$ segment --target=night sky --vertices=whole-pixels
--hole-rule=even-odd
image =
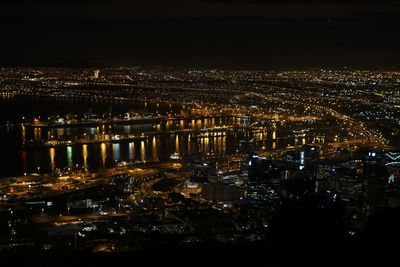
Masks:
[[[337,68],[345,66],[364,68],[400,68],[400,0],[327,0],[323,1],[311,0],[171,0],[143,0],[139,1],[113,0],[2,0],[0,4],[0,26],[1,36],[0,65],[86,65],[97,63],[113,66],[158,66],[257,69],[327,67]]]

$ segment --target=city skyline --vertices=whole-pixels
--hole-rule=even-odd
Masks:
[[[393,0],[138,0],[6,0],[0,2],[0,171],[0,261],[3,265],[52,266],[101,266],[149,264],[188,266],[196,265],[209,266],[336,266],[385,265],[398,256],[396,243],[400,238],[400,52],[400,2]]]
[[[147,260],[155,254],[163,256],[151,261],[166,263],[164,259],[203,256],[199,261],[206,263],[211,256],[218,263],[244,264],[231,255],[233,251],[248,263],[263,261],[273,266],[291,266],[295,264],[319,265],[334,254],[333,265],[351,263],[358,264],[396,255],[390,241],[398,238],[400,192],[399,89],[400,73],[396,71],[336,70],[319,69],[298,71],[249,71],[155,68],[95,68],[1,67],[0,72],[0,198],[0,257],[15,263],[27,260],[33,265],[62,261],[61,266],[93,264],[107,265],[111,261],[135,258]]]

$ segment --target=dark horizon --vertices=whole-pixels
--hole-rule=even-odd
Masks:
[[[395,1],[359,1],[355,0],[347,1],[336,0],[316,1],[309,0],[295,1],[222,1],[200,0],[185,1],[177,0],[167,2],[156,0],[132,3],[126,0],[104,1],[61,1],[55,2],[43,0],[33,2],[21,0],[5,1],[0,4],[0,26],[2,30],[3,48],[0,53],[0,66],[80,66],[85,65],[164,67],[185,68],[189,67],[237,69],[292,69],[317,68],[400,69],[400,38],[396,31],[400,25],[400,4]]]
[[[214,70],[237,71],[306,71],[315,70],[338,71],[352,70],[363,71],[391,71],[396,72],[400,71],[400,66],[379,66],[375,67],[371,66],[350,66],[346,65],[334,66],[282,66],[257,67],[245,66],[246,67],[234,66],[217,66],[213,65],[201,66],[193,64],[194,65],[146,65],[131,65],[127,64],[119,65],[105,64],[105,63],[71,59],[57,58],[38,61],[25,61],[16,63],[14,62],[6,62],[0,65],[0,68],[54,68],[61,69],[65,68],[78,69],[97,69],[120,68],[132,68],[147,69],[149,70],[154,69],[177,70]]]
[[[153,64],[135,65],[125,64],[119,65],[113,64],[109,64],[87,60],[64,58],[50,58],[52,59],[47,59],[35,61],[24,61],[14,62],[8,61],[0,63],[0,68],[33,68],[31,69],[39,68],[43,69],[50,68],[61,69],[65,68],[76,69],[102,69],[133,68],[153,70],[157,69],[172,70],[202,70],[206,71],[211,70],[240,71],[274,71],[278,72],[283,71],[310,71],[314,70],[335,71],[344,71],[348,70],[361,71],[389,71],[396,72],[400,71],[400,66],[384,67],[374,66],[351,66],[347,65],[333,66],[324,65],[302,66],[271,66],[267,67],[235,66],[217,66],[213,65],[201,66],[195,64],[191,65],[159,65]]]

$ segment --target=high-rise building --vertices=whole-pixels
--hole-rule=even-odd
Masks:
[[[225,184],[219,181],[215,183],[204,183],[201,194],[202,198],[210,201],[217,202],[234,202],[240,200],[241,194],[238,188],[233,184]]]
[[[318,146],[308,145],[304,145],[300,151],[299,164],[301,165],[299,166],[300,170],[304,169],[307,165],[315,165],[317,164],[319,159],[319,155],[320,151]]]

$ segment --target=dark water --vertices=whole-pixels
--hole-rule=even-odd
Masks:
[[[41,116],[43,118],[54,115],[64,115],[69,113],[82,114],[86,112],[90,109],[97,114],[102,114],[110,111],[111,110],[113,114],[120,114],[131,110],[152,112],[159,111],[160,114],[165,114],[168,112],[176,112],[182,108],[181,106],[166,103],[162,104],[140,101],[135,101],[135,102],[104,100],[103,101],[74,98],[39,97],[25,96],[0,96],[0,124],[9,121],[11,122],[20,121],[22,117],[32,118]]]
[[[0,177],[13,176],[31,172],[50,173],[54,172],[56,168],[83,166],[91,170],[95,170],[114,166],[121,161],[133,162],[140,161],[168,160],[172,154],[177,153],[184,157],[189,155],[204,154],[221,155],[234,154],[251,148],[271,150],[285,147],[289,144],[307,143],[311,142],[313,137],[307,137],[302,140],[286,139],[287,132],[283,129],[269,129],[257,133],[240,130],[232,131],[221,130],[215,134],[201,135],[199,130],[205,127],[239,125],[243,123],[240,119],[229,117],[222,117],[199,120],[177,120],[159,123],[150,123],[126,125],[102,125],[94,127],[46,128],[24,127],[20,125],[6,126],[5,121],[18,122],[22,116],[49,116],[55,114],[75,113],[80,114],[85,113],[90,108],[96,113],[107,112],[112,106],[112,113],[117,114],[132,110],[163,113],[170,112],[179,112],[186,107],[166,104],[153,104],[141,102],[132,103],[120,102],[91,102],[86,100],[44,99],[21,97],[0,100],[0,151]],[[148,133],[146,140],[137,140],[132,142],[122,141],[115,143],[101,143],[67,146],[31,148],[22,148],[21,144],[27,140],[47,140],[52,137],[56,138],[107,135],[133,134]],[[186,131],[171,134],[170,130],[184,130]],[[240,140],[251,140],[255,141],[250,143],[244,143]]]

